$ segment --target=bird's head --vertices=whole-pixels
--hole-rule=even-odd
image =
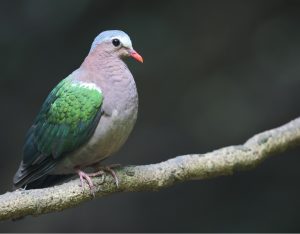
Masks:
[[[101,49],[106,51],[106,52],[111,54],[115,54],[121,58],[127,57],[131,57],[140,62],[143,63],[143,59],[141,55],[140,55],[133,49],[132,44],[132,43],[129,36],[124,32],[119,30],[108,30],[110,31],[105,31],[99,34],[95,39],[91,47],[90,53],[96,50],[97,50],[97,48],[101,46]]]

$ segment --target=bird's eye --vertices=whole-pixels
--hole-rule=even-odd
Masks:
[[[120,40],[118,39],[114,39],[113,38],[112,43],[115,47],[118,47],[120,44]]]

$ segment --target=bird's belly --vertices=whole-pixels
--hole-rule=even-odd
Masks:
[[[121,114],[115,109],[110,116],[103,115],[100,120],[98,125],[93,135],[87,143],[82,146],[77,150],[64,157],[61,162],[57,165],[55,170],[52,174],[61,174],[74,173],[74,167],[78,167],[83,168],[93,164],[99,162],[114,153],[124,144],[132,130],[136,120],[137,114],[137,110],[127,110]]]

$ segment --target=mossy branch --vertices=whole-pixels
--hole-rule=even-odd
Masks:
[[[95,191],[95,197],[103,197],[118,192],[155,191],[171,186],[179,182],[204,179],[224,175],[229,175],[236,171],[255,167],[259,163],[268,157],[276,153],[280,153],[300,144],[300,118],[298,118],[282,126],[256,135],[250,138],[245,144],[226,147],[204,154],[192,154],[176,157],[160,163],[140,166],[130,166],[117,169],[116,171],[120,184],[117,188],[111,176],[106,176],[105,181],[100,177],[93,178],[93,181],[96,186]],[[75,179],[64,184],[48,188],[31,190],[8,192],[0,196],[0,220],[20,218],[29,215],[35,216],[52,212],[61,211],[68,208],[77,206],[81,203],[94,198],[87,185],[84,189],[80,187],[79,179]]]

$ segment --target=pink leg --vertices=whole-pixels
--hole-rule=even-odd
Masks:
[[[106,171],[111,174],[115,181],[115,183],[118,189],[119,185],[119,181],[117,176],[115,172],[112,168],[116,167],[113,165],[109,166],[104,167],[104,171]]]
[[[79,169],[76,169],[76,171],[78,174],[80,178],[81,184],[82,189],[84,187],[83,185],[85,179],[86,181],[89,186],[89,187],[91,191],[94,187],[93,183],[90,177],[87,173],[84,172]]]
[[[99,170],[99,171],[92,173],[87,174],[91,177],[96,177],[97,176],[104,175],[104,171],[103,170]]]
[[[94,176],[103,175],[105,171],[106,172],[110,173],[114,179],[117,187],[119,187],[119,181],[117,176],[114,170],[112,169],[115,168],[122,166],[119,164],[113,164],[108,166],[104,166],[104,167],[98,164],[93,164],[95,165],[91,165],[95,168],[96,168],[97,172],[89,174],[89,176],[93,177]]]

